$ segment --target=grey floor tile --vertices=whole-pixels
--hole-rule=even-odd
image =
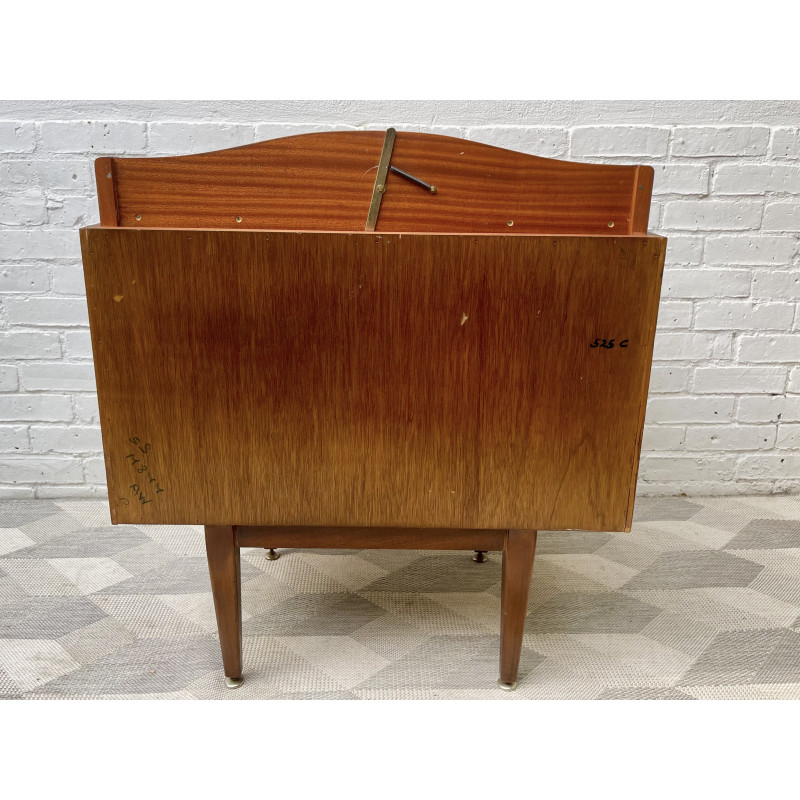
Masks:
[[[595,554],[612,561],[634,569],[641,570],[650,565],[660,554],[660,550],[656,547],[644,545],[639,542],[631,541],[625,533],[613,537],[609,542],[598,549]]]
[[[607,700],[694,700],[695,698],[675,688],[639,687],[613,687],[603,691],[596,699]]]
[[[715,627],[687,616],[668,611],[664,611],[641,631],[642,635],[680,652],[696,657],[707,647],[714,638],[717,632]]]
[[[711,643],[679,681],[679,685],[737,684],[753,683],[755,677],[768,661],[772,652],[787,632],[782,629],[762,630],[730,631],[718,634]]]
[[[129,694],[173,692],[184,688],[201,676],[217,668],[219,656],[219,644],[211,636],[176,640],[152,639],[140,639],[89,665],[84,666],[48,683],[36,691],[65,695],[86,693],[119,694]]]
[[[115,554],[113,558],[121,567],[135,577],[163,566],[169,562],[179,558],[175,553],[148,538],[143,544],[131,548]]]
[[[0,700],[21,699],[23,695],[23,691],[15,681],[10,677],[6,671],[0,668]]]
[[[499,636],[433,636],[353,689],[353,691],[382,689],[396,686],[438,689],[469,688],[482,684],[489,687],[497,681],[498,673]],[[525,675],[544,660],[544,656],[524,647],[520,665],[520,674]]]
[[[800,610],[800,576],[770,568],[765,568],[749,586],[753,590],[764,593],[770,597],[798,607]]]
[[[570,531],[540,531],[537,537],[536,554],[567,554],[594,553],[613,538],[613,534],[600,532]]]
[[[80,664],[85,665],[93,662],[118,650],[134,641],[135,635],[111,617],[105,617],[98,621],[82,627],[63,636],[58,639],[59,644]]]
[[[526,628],[527,633],[638,633],[660,614],[663,610],[620,593],[604,592],[581,593],[574,592],[560,595],[529,613]]]
[[[0,577],[0,607],[4,604],[19,600],[30,595],[14,580],[8,576]],[[0,618],[4,612],[0,611]]]
[[[800,632],[787,630],[770,653],[766,661],[753,678],[752,682],[757,684],[772,683],[800,683]]]
[[[81,529],[82,525],[79,521],[64,513],[57,513],[24,523],[19,528],[22,533],[34,542],[43,542],[73,533]],[[57,507],[56,511],[61,512]]]
[[[9,500],[0,502],[0,528],[17,528],[40,519],[60,513],[61,509],[53,502],[45,500]]]
[[[424,558],[428,555],[433,555],[433,550],[426,553],[419,551],[374,549],[360,551],[359,557],[376,565],[390,572],[394,572],[400,568]]]
[[[82,594],[71,580],[70,580],[52,564],[46,560],[36,559],[4,559],[0,561],[9,578],[13,579],[18,585],[24,588],[27,594],[41,596],[66,596]]]
[[[642,497],[635,500],[633,523],[667,520],[687,520],[703,509],[702,504],[694,500],[691,501],[683,498],[675,498],[671,497],[655,498]]]
[[[357,695],[347,691],[340,690],[338,691],[304,692],[292,692],[275,694],[272,699],[279,700],[354,700],[360,699]]]
[[[131,595],[108,595],[100,593],[91,596],[94,603],[117,622],[140,639],[169,639],[190,638],[204,635],[208,632],[200,625],[194,621],[191,614],[186,614],[176,610],[164,601],[161,596],[149,594]],[[170,595],[175,598],[182,595]]]
[[[363,587],[361,591],[368,592],[416,591],[424,593],[452,591],[483,591],[500,580],[501,565],[490,561],[482,564],[474,562],[466,551],[448,555],[433,555],[427,558],[421,558]]]
[[[150,541],[146,534],[133,526],[117,526],[105,528],[89,528],[76,531],[67,536],[63,535],[10,553],[5,558],[47,559],[56,558],[84,558],[112,556],[130,548]]]
[[[497,690],[501,553],[491,553],[487,564],[474,564],[468,551],[282,551],[279,561],[267,562],[258,548],[243,552],[245,685],[234,693],[225,689],[201,528],[194,526],[109,526],[107,503],[95,500],[0,502],[0,561],[0,698],[307,699],[580,699],[798,698],[800,687],[800,497],[700,498],[638,498],[631,533],[541,532],[531,591],[518,692]],[[118,564],[132,576],[89,593],[95,570]],[[78,570],[86,596],[73,583]]]
[[[726,550],[745,549],[800,548],[800,520],[766,519],[759,518],[751,521],[731,540],[727,543]]]
[[[26,598],[0,606],[0,639],[55,639],[80,628],[98,621],[106,616],[100,608],[88,599],[80,596],[64,597],[35,596]]]
[[[728,510],[717,507],[713,508],[706,506],[698,513],[693,516],[691,521],[698,524],[717,528],[736,535],[751,522],[754,515],[752,509],[745,509],[732,505]]]
[[[664,552],[651,564],[625,584],[624,588],[632,590],[667,590],[711,587],[748,586],[764,568],[760,565],[722,551],[710,550]]]
[[[284,600],[264,613],[254,617],[243,624],[244,634],[248,636],[309,636],[318,635],[323,636],[348,635],[386,613],[384,609],[355,594],[338,593],[334,594],[302,594]]]
[[[178,558],[157,568],[103,589],[103,595],[152,595],[193,593],[210,591],[211,587],[208,569],[208,561],[204,558]],[[247,562],[241,562],[241,579],[245,581],[260,574],[258,570]]]

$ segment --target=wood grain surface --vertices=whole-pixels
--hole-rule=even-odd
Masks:
[[[81,234],[113,522],[236,525],[628,530],[630,524],[665,245],[662,237],[570,237],[166,230],[87,228]]]
[[[209,153],[174,157],[97,159],[96,170],[102,222],[106,226],[364,231],[385,131],[343,131],[292,136]],[[617,236],[646,232],[653,175],[653,167],[578,163],[549,159],[446,136],[398,131],[390,164],[438,187],[435,195],[394,173],[388,176],[375,230],[389,232],[470,232],[508,234],[561,233]]]
[[[501,631],[500,680],[511,685],[517,681],[521,653],[537,538],[537,531],[508,530],[503,550],[501,596]]]
[[[101,225],[111,227],[119,226],[120,222],[117,195],[118,188],[115,177],[116,168],[115,163],[116,159],[109,157],[103,157],[95,159],[95,172],[100,220]]]
[[[207,557],[224,668],[227,677],[237,679],[241,677],[243,666],[240,550],[236,538],[235,529],[231,526],[206,526],[205,533]]]
[[[284,548],[389,549],[481,550],[486,551],[500,551],[504,548],[507,535],[505,531],[489,530],[462,530],[427,528],[380,528],[276,527],[243,526],[235,528],[238,545],[245,547]]]

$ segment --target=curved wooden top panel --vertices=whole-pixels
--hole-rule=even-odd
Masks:
[[[101,158],[95,161],[102,223],[106,226],[186,228],[240,228],[279,230],[364,231],[384,138],[384,130],[304,134],[198,155],[158,158]],[[377,232],[407,232],[630,235],[646,233],[653,176],[652,167],[576,163],[543,158],[452,137],[398,131],[390,164],[438,187],[435,195],[396,174],[389,173],[376,227]]]

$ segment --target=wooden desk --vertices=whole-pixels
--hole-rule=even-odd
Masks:
[[[386,169],[389,137],[378,131],[297,136],[204,155],[157,159],[97,159],[101,225],[82,229],[81,234],[112,520],[116,523],[204,524],[227,683],[239,686],[242,676],[239,546],[503,550],[501,686],[512,689],[516,681],[537,529],[630,530],[665,247],[664,238],[646,235],[652,168],[561,163],[447,137],[398,133],[389,157],[392,165],[436,187],[436,193]],[[375,203],[380,205],[374,232],[362,230]]]

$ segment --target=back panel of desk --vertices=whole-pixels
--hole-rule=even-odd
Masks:
[[[336,233],[236,230],[94,228],[81,231],[112,521],[134,523],[629,530],[631,519],[665,247],[661,237],[526,236]]]

